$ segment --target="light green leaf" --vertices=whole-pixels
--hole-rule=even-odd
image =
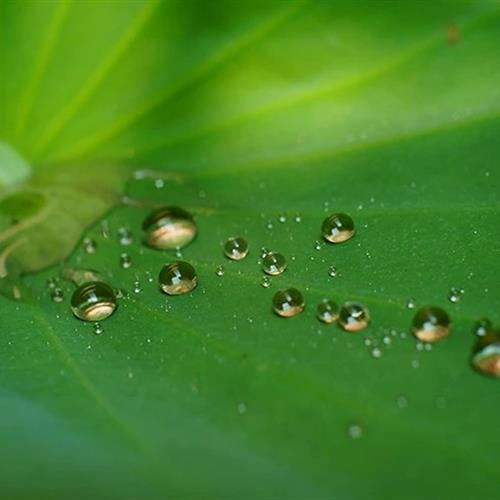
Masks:
[[[2,485],[7,498],[331,498],[350,499],[494,498],[498,496],[496,456],[500,445],[498,381],[472,371],[473,322],[484,315],[499,325],[500,223],[500,98],[499,7],[497,2],[204,2],[192,0],[180,2],[1,2],[0,11],[0,96],[0,179],[3,187],[0,209],[4,285],[21,303],[2,298],[0,420],[5,463]],[[168,298],[158,290],[157,275],[163,264],[179,258],[172,252],[157,252],[142,245],[141,223],[153,206],[179,205],[193,212],[200,232],[182,254],[198,271],[199,286],[189,295]],[[53,302],[46,282],[67,267],[98,270],[110,284],[128,292],[99,334],[72,316],[69,304],[74,285],[61,281],[65,302]],[[369,308],[373,322],[366,331],[351,335],[315,319],[315,306],[324,298],[361,301]],[[419,307],[430,303],[445,308],[453,320],[452,335],[429,349],[415,342],[408,330],[415,310],[406,308],[411,297]],[[338,211],[349,213],[356,223],[356,237],[342,245],[315,245],[325,215]],[[289,285],[301,289],[306,299],[306,312],[292,319],[281,319],[270,311],[274,292]],[[259,260],[261,246],[284,253],[289,268],[264,289]],[[221,248],[226,237],[242,235],[250,242],[250,254],[241,262],[227,261]],[[117,233],[123,227],[131,229],[134,244],[121,246]],[[96,240],[97,252],[87,254],[79,242],[83,236]],[[451,287],[464,287],[462,299],[453,305],[447,298]],[[130,255],[132,268],[121,268],[121,253]],[[42,270],[24,277],[20,287],[16,274]],[[102,216],[111,230],[102,236]],[[381,348],[381,358],[372,357],[373,346]],[[352,425],[362,436],[352,439]],[[333,264],[339,276],[328,276]]]

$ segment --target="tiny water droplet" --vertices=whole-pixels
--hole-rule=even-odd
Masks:
[[[271,285],[271,279],[267,276],[263,276],[261,280],[261,286],[265,288],[269,288]]]
[[[300,214],[296,214],[295,219],[294,219],[296,223],[300,223],[302,220],[302,218]]]
[[[321,250],[322,246],[322,242],[318,240],[316,240],[314,246],[315,250]]]
[[[245,403],[244,402],[240,402],[237,407],[238,413],[241,415],[246,413],[247,411],[247,407]]]
[[[159,284],[162,291],[169,295],[178,295],[187,293],[193,290],[197,286],[198,280],[196,272],[192,265],[183,261],[177,261],[172,263],[165,265],[160,272],[159,277]]]
[[[242,260],[247,256],[249,249],[247,241],[241,237],[230,237],[224,245],[224,252],[225,256],[232,260]]]
[[[328,273],[330,277],[337,277],[338,273],[336,266],[332,265],[329,267],[329,271]]]
[[[219,264],[216,268],[216,275],[220,277],[221,277],[224,275],[225,269],[224,271],[224,266],[220,265]]]
[[[144,240],[145,244],[154,249],[167,250],[179,249],[184,247],[192,241],[197,236],[197,226],[191,214],[180,207],[171,206],[158,208],[149,214],[144,221],[142,227],[145,233]]]
[[[164,179],[160,178],[156,178],[154,182],[155,188],[160,189],[164,188],[165,184]]]
[[[382,341],[384,345],[388,346],[392,344],[392,340],[391,336],[387,335],[385,335],[382,337]]]
[[[85,238],[83,242],[84,251],[89,254],[92,254],[96,252],[97,248],[97,244],[94,240],[89,238]]]
[[[90,282],[80,285],[74,292],[71,299],[71,308],[74,315],[78,318],[85,321],[100,321],[110,316],[117,309],[117,303],[115,294],[112,288],[104,282]]]
[[[355,232],[354,223],[352,219],[349,215],[341,213],[336,213],[328,216],[324,221],[322,225],[322,234],[325,240],[331,243],[341,243],[351,239]]]
[[[337,303],[333,300],[329,299],[325,299],[317,305],[317,317],[320,321],[328,324],[333,323],[338,320],[339,314],[339,307]]]
[[[482,337],[486,335],[492,328],[492,322],[487,318],[481,318],[475,323],[474,328],[474,334],[479,337]]]
[[[416,338],[423,342],[437,342],[450,334],[451,330],[451,324],[450,319],[446,312],[439,307],[431,306],[427,306],[420,309],[413,318],[412,328],[412,332]]]
[[[265,247],[262,247],[260,251],[260,257],[263,258],[268,254],[270,253],[269,249]]]
[[[464,293],[464,289],[463,289],[452,287],[448,295],[448,298],[450,302],[455,303],[459,302],[461,298]]]
[[[264,272],[270,275],[277,275],[282,274],[285,270],[287,266],[286,259],[282,254],[273,252],[269,252],[263,258],[263,262],[262,264]]]
[[[382,357],[383,353],[381,349],[379,347],[375,346],[371,351],[370,353],[372,358],[377,359]]]
[[[416,306],[416,300],[413,298],[409,298],[406,305],[408,309],[414,309]]]
[[[370,319],[369,311],[365,306],[357,302],[346,302],[340,310],[339,319],[339,324],[345,331],[352,332],[356,332],[365,328],[368,326]]]
[[[118,237],[120,245],[124,246],[128,246],[132,244],[133,240],[132,234],[130,230],[128,228],[124,227],[120,227],[118,230]]]
[[[358,423],[353,422],[348,425],[347,430],[347,436],[351,439],[356,440],[362,438],[363,434],[363,430],[362,426]]]
[[[58,303],[59,303],[63,302],[64,298],[64,293],[62,289],[58,287],[54,288],[53,288],[51,292],[51,298],[53,302]]]
[[[404,395],[398,395],[396,398],[396,402],[397,406],[401,409],[407,408],[408,406],[408,401],[406,396]]]
[[[127,269],[131,267],[132,266],[132,262],[130,256],[126,253],[122,253],[120,257],[120,264],[122,268]]]
[[[93,325],[94,333],[94,334],[99,335],[101,335],[104,331],[102,325],[98,322]]]
[[[110,235],[110,232],[109,221],[105,219],[106,220],[102,220],[100,225],[101,227],[101,235],[104,239],[108,239]]]
[[[283,317],[292,317],[297,315],[303,311],[305,306],[304,298],[301,292],[294,288],[289,288],[276,292],[273,298],[273,309],[276,314]]]
[[[286,221],[286,215],[283,213],[281,213],[278,218],[278,221],[281,223],[285,223]]]
[[[135,280],[133,284],[133,292],[137,294],[141,293],[142,291],[142,289],[141,284],[139,280]]]
[[[471,361],[474,368],[482,374],[497,378],[500,378],[500,331],[490,330],[485,335],[478,337],[474,346]]]

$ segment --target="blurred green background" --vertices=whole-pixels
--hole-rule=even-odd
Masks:
[[[473,321],[486,315],[499,324],[500,226],[500,4],[496,1],[89,1],[0,0],[0,292],[0,431],[3,453],[1,472],[3,498],[183,498],[498,499],[499,381],[476,374],[470,367]],[[178,257],[142,247],[140,225],[153,204],[178,204],[194,212],[199,228],[198,239],[181,253],[198,270],[200,285],[190,295],[168,298],[157,290],[156,276],[163,263]],[[129,291],[114,315],[103,323],[104,334],[95,336],[91,325],[76,321],[68,307],[73,285],[62,281],[65,301],[53,303],[46,282],[66,266],[98,269],[112,285]],[[453,319],[453,335],[428,351],[414,341],[408,331],[414,311],[406,307],[411,297],[419,307],[428,303],[444,307]],[[373,320],[368,330],[354,335],[315,320],[315,306],[323,297],[364,302]],[[337,210],[351,214],[358,230],[354,239],[342,245],[314,248],[324,216]],[[306,298],[306,312],[286,321],[271,314],[271,295],[285,285],[301,289]],[[289,269],[264,290],[258,261],[261,246],[284,253]],[[244,235],[250,243],[250,256],[238,263],[224,260],[221,244],[228,236]],[[134,244],[123,247],[116,233],[122,226],[132,230]],[[456,305],[447,300],[451,287],[463,287],[466,293]],[[97,252],[85,253],[81,238],[95,239]],[[130,270],[119,266],[123,251],[133,259]],[[112,236],[102,236],[103,216]],[[373,346],[381,348],[382,358],[372,357]],[[332,264],[338,268],[338,277],[328,276]],[[222,278],[214,272],[220,264],[226,269]]]

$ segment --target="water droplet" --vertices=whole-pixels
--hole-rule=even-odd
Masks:
[[[273,252],[268,252],[263,259],[263,268],[264,272],[270,275],[277,275],[282,274],[285,270],[287,266],[286,259],[282,254]]]
[[[336,266],[333,265],[329,267],[329,271],[328,273],[330,277],[335,277],[339,274],[338,273]]]
[[[422,342],[436,342],[449,335],[451,331],[450,319],[446,312],[440,308],[433,306],[427,306],[420,309],[413,318],[412,329],[413,334]]]
[[[388,346],[392,344],[392,340],[391,336],[387,335],[385,335],[382,337],[382,341],[384,345]]]
[[[479,372],[485,375],[500,378],[500,331],[495,331],[490,329],[485,335],[478,338],[474,347],[471,360],[473,367]]]
[[[142,291],[142,289],[141,284],[139,280],[135,280],[133,284],[133,292],[137,294],[141,293]]]
[[[116,310],[117,306],[116,297],[111,287],[105,283],[101,282],[90,282],[80,285],[74,292],[71,299],[71,308],[74,315],[80,319],[86,321],[101,321],[108,317]]]
[[[262,247],[260,251],[260,257],[263,258],[268,254],[270,253],[269,249],[265,247]]]
[[[238,405],[237,409],[239,414],[245,414],[247,411],[247,407],[245,403],[244,402],[240,402]]]
[[[163,207],[155,210],[147,216],[143,223],[142,227],[145,233],[144,242],[153,249],[168,250],[179,249],[184,247],[192,241],[197,234],[197,226],[191,214],[180,207]]]
[[[277,291],[273,298],[273,308],[276,314],[283,317],[292,317],[297,315],[303,311],[305,306],[304,298],[301,292],[294,288],[290,288]]]
[[[104,330],[102,326],[99,322],[97,322],[93,325],[94,333],[94,334],[99,335],[101,335],[104,331]]]
[[[128,228],[124,227],[120,227],[118,230],[118,237],[120,245],[125,246],[131,245],[133,241],[132,234],[130,230]]]
[[[160,178],[156,178],[154,182],[155,188],[160,189],[164,188],[165,184],[164,179]]]
[[[404,395],[398,395],[396,398],[396,402],[397,406],[401,409],[407,408],[408,406],[408,401],[406,396]]]
[[[97,249],[97,245],[95,241],[89,238],[85,238],[83,242],[84,251],[89,254],[91,254],[95,253]]]
[[[481,318],[475,323],[474,328],[474,334],[479,337],[482,337],[486,335],[492,328],[492,322],[487,318]]]
[[[348,424],[347,430],[347,434],[350,439],[356,440],[361,438],[363,434],[363,429],[359,423],[353,423],[355,422]]]
[[[338,320],[339,314],[339,307],[337,303],[333,300],[329,299],[325,299],[317,305],[317,318],[321,321],[328,324],[333,323]]]
[[[302,220],[302,218],[300,214],[296,214],[295,219],[294,219],[296,223],[300,223]]]
[[[271,279],[267,276],[263,276],[261,280],[261,286],[265,288],[269,288],[271,285]]]
[[[216,275],[220,277],[221,277],[224,275],[225,269],[224,271],[224,266],[220,265],[219,264],[216,268]]]
[[[249,250],[247,241],[241,237],[230,237],[224,245],[224,252],[227,257],[232,260],[240,260],[244,259],[247,255]]]
[[[130,256],[126,253],[122,253],[120,259],[120,264],[122,268],[127,269],[131,267],[132,263]]]
[[[107,221],[106,219],[101,221],[101,235],[104,239],[108,239],[110,235],[110,229],[108,219]]]
[[[285,223],[286,221],[286,215],[283,213],[281,213],[278,218],[278,221],[281,223]]]
[[[322,234],[325,240],[331,243],[340,243],[349,240],[355,233],[354,223],[352,219],[349,215],[341,213],[336,213],[328,216],[324,221],[322,225]]]
[[[58,287],[56,287],[52,289],[51,294],[51,298],[53,302],[57,303],[61,303],[64,299],[64,293],[62,289]]]
[[[373,347],[373,348],[370,353],[372,357],[376,359],[381,358],[383,354],[382,350],[378,347]]]
[[[370,319],[369,310],[363,305],[356,302],[346,302],[340,310],[339,319],[339,324],[345,331],[354,332],[364,329],[368,326]]]
[[[315,250],[321,250],[322,246],[322,242],[318,240],[316,240],[314,246]]]
[[[449,301],[453,303],[455,303],[459,302],[461,298],[464,293],[464,289],[457,288],[453,287],[450,291],[448,297]]]
[[[193,290],[197,286],[198,280],[196,272],[192,265],[183,261],[177,261],[172,263],[165,265],[160,272],[159,277],[159,281],[162,291],[170,295],[178,295],[187,293]]]
[[[414,309],[416,306],[416,300],[413,298],[409,298],[406,305],[408,309]]]

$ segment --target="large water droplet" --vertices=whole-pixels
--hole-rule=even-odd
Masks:
[[[294,288],[289,288],[276,292],[273,298],[273,309],[278,316],[287,317],[292,317],[297,315],[303,311],[305,306],[304,298],[301,292]]]
[[[451,326],[450,319],[446,312],[439,307],[431,306],[427,306],[420,309],[413,318],[412,329],[413,335],[423,342],[436,342],[449,335],[451,331]]]
[[[195,237],[197,233],[197,226],[191,214],[180,207],[163,207],[153,211],[144,221],[142,227],[145,232],[144,242],[149,246],[156,249],[167,250],[179,249],[190,243]]]
[[[341,308],[339,316],[339,324],[345,331],[354,332],[364,329],[368,326],[370,319],[369,311],[363,304],[355,302],[346,302]]]
[[[277,275],[282,274],[285,270],[287,266],[286,259],[282,254],[274,252],[268,252],[264,257],[262,263],[264,272],[270,275]]]
[[[249,250],[247,241],[241,237],[233,237],[228,239],[224,245],[224,252],[227,257],[232,260],[240,260],[244,259],[247,255]]]
[[[325,240],[331,243],[340,243],[349,240],[354,235],[355,231],[353,219],[349,215],[341,213],[336,213],[328,216],[324,221],[322,225],[322,234]]]
[[[500,331],[489,330],[485,335],[478,338],[474,347],[471,361],[474,368],[479,372],[485,375],[500,378]]]
[[[162,291],[170,295],[178,295],[187,293],[193,290],[197,286],[198,280],[196,272],[192,265],[183,261],[177,261],[172,263],[165,265],[160,272],[159,277],[159,283]]]
[[[90,282],[79,286],[74,292],[71,301],[71,308],[74,315],[80,319],[86,321],[101,321],[108,317],[114,312],[117,307],[116,297],[112,288],[104,282]]]
[[[337,303],[333,300],[329,299],[325,299],[317,305],[317,318],[321,321],[328,324],[333,323],[338,320],[339,314],[339,307]]]

